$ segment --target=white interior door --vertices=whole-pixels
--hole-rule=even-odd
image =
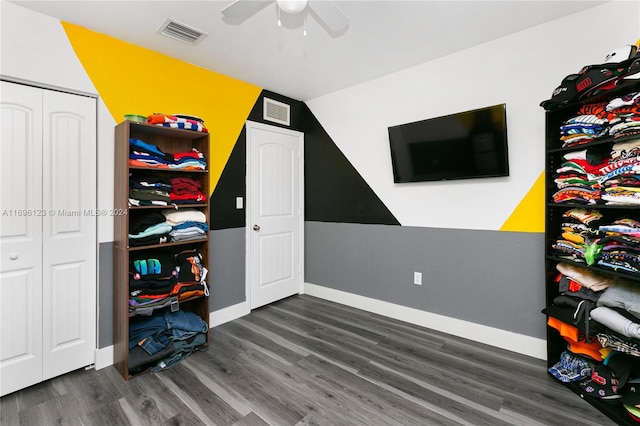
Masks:
[[[0,82],[1,139],[0,172],[1,183],[0,206],[0,383],[0,396],[42,381],[42,224],[43,220],[42,201],[42,91],[35,88]]]
[[[0,338],[0,394],[5,394],[93,363],[96,338],[96,169],[96,99],[78,96],[0,81],[2,115],[2,157],[0,207],[0,294],[2,298],[0,316],[2,331]]]
[[[303,288],[303,193],[303,133],[253,122],[247,122],[247,231],[248,237],[247,264],[248,298],[252,309],[295,294],[301,293]]]

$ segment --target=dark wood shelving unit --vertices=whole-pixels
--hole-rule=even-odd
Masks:
[[[115,209],[128,213],[115,216],[114,231],[114,364],[119,373],[128,380],[149,370],[138,372],[131,374],[128,364],[129,354],[129,320],[137,315],[129,311],[129,253],[147,250],[166,249],[176,253],[186,249],[196,249],[201,253],[204,266],[209,270],[209,237],[193,240],[141,246],[129,246],[129,221],[131,213],[142,214],[146,211],[192,209],[203,211],[208,224],[210,216],[208,195],[209,191],[209,170],[175,169],[149,167],[129,166],[129,139],[135,138],[156,146],[165,153],[185,152],[195,148],[203,154],[206,161],[209,161],[210,137],[208,133],[171,128],[128,121],[124,121],[115,127]],[[193,178],[200,182],[200,189],[207,199],[205,203],[193,203],[178,205],[156,206],[129,206],[129,178],[132,171],[147,172],[170,177],[183,176]],[[207,296],[187,298],[179,303],[180,309],[187,310],[196,313],[209,327],[209,301]]]

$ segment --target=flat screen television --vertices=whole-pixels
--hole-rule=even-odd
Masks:
[[[395,183],[496,177],[509,176],[507,140],[506,103],[395,126],[388,127],[392,165]]]

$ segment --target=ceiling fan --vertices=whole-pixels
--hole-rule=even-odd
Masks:
[[[325,25],[327,29],[334,33],[344,31],[348,26],[349,20],[337,6],[332,1],[324,0],[285,0],[255,1],[237,0],[221,10],[224,16],[233,20],[243,21],[275,1],[279,11],[294,15],[302,12],[309,8],[312,13]]]

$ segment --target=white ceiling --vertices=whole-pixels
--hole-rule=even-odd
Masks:
[[[350,21],[348,29],[341,34],[329,34],[312,13],[306,13],[306,23],[303,15],[282,15],[283,27],[277,27],[277,8],[274,2],[241,23],[228,23],[220,11],[233,1],[202,0],[194,1],[156,0],[138,1],[96,1],[76,0],[58,1],[10,0],[16,4],[55,17],[244,81],[298,100],[304,101],[468,48],[604,3],[600,1],[334,1]],[[194,47],[160,35],[157,30],[168,17],[208,33],[208,37]],[[307,37],[302,31],[306,25]]]

